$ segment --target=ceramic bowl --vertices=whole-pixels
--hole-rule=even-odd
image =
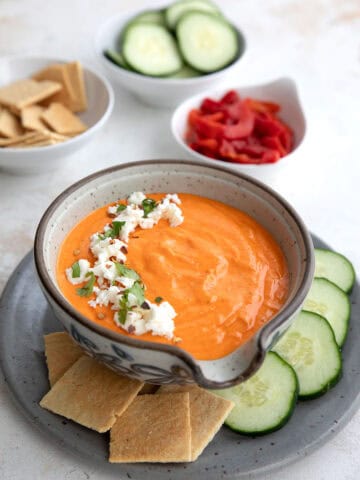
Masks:
[[[298,154],[299,148],[304,140],[306,132],[306,120],[295,82],[290,78],[284,77],[262,84],[241,87],[237,86],[232,88],[242,97],[250,96],[256,99],[272,101],[279,103],[281,107],[280,116],[284,121],[293,130],[294,136],[294,143],[292,151],[276,163],[272,164],[248,165],[231,163],[231,166],[237,170],[264,180],[270,172],[279,171],[293,162]],[[197,159],[223,165],[227,163],[222,160],[212,159],[195,151],[188,146],[185,141],[185,135],[187,127],[188,112],[194,108],[198,108],[205,97],[220,99],[230,88],[226,88],[205,91],[186,100],[177,107],[172,116],[171,123],[172,134],[179,145],[186,153]]]
[[[19,148],[0,148],[0,169],[19,174],[40,173],[53,170],[61,166],[66,161],[66,157],[72,154],[85,145],[100,131],[110,116],[114,103],[114,97],[112,88],[108,81],[101,75],[83,66],[85,82],[88,100],[88,108],[85,112],[78,114],[80,119],[89,127],[85,132],[59,144],[25,149]],[[7,57],[0,60],[0,86],[5,85],[19,79],[30,77],[35,72],[55,63],[64,63],[64,59],[22,56]]]
[[[311,285],[314,267],[314,261],[312,241],[302,221],[290,205],[276,193],[256,180],[221,166],[212,166],[192,161],[164,160],[149,160],[125,164],[104,170],[85,178],[64,191],[50,206],[41,220],[35,237],[35,264],[41,286],[55,315],[78,344],[87,352],[113,369],[123,374],[148,382],[158,384],[196,382],[206,388],[223,388],[236,384],[249,377],[261,364],[266,352],[277,338],[285,331],[300,308]],[[290,274],[290,287],[287,300],[281,311],[247,342],[230,354],[217,360],[199,361],[179,347],[144,341],[111,331],[89,320],[78,312],[62,295],[56,281],[56,265],[59,249],[68,232],[83,218],[93,210],[124,197],[133,191],[158,192],[177,192],[194,193],[220,201],[245,211],[262,224],[274,237],[281,247],[286,257]]]
[[[114,64],[104,56],[104,51],[109,48],[117,50],[120,35],[123,28],[128,21],[145,9],[139,9],[125,14],[123,13],[113,16],[102,24],[97,33],[95,45],[97,56],[104,69],[111,80],[119,84],[124,88],[132,93],[143,102],[155,107],[174,107],[179,103],[195,93],[205,90],[221,82],[238,69],[240,61],[242,62],[246,47],[244,36],[237,27],[241,48],[238,57],[232,64],[217,72],[192,78],[181,79],[159,78],[142,75],[119,67]]]

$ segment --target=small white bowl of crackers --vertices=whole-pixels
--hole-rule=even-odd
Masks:
[[[64,62],[57,59],[15,56],[0,60],[0,168],[15,173],[36,173],[52,170],[61,166],[67,156],[73,153],[87,143],[104,124],[110,115],[115,100],[111,86],[105,78],[83,66],[77,61]]]

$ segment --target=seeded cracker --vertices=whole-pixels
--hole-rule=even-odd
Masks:
[[[50,334],[44,336],[45,350],[46,361],[47,363],[50,386],[53,386],[63,375],[83,354],[83,350],[71,339],[70,335],[65,332],[58,332]]]
[[[5,108],[0,107],[0,135],[8,138],[12,138],[17,137],[23,134],[24,130],[21,125],[17,117],[13,113],[9,111]]]
[[[114,424],[118,416],[124,412],[142,387],[143,383],[139,381],[126,378],[117,374],[88,356],[84,355],[60,378],[40,402],[40,406],[74,421],[84,426],[102,433],[108,431]]]
[[[190,400],[191,443],[191,461],[196,460],[210,442],[221,427],[226,418],[234,406],[233,402],[217,396],[195,385],[187,385],[183,386],[173,385],[160,386],[156,394],[170,394],[178,392],[188,392]]]
[[[87,99],[84,78],[83,70],[80,62],[76,61],[76,62],[69,63],[64,66],[68,74],[71,85],[74,95],[73,102],[70,109],[74,112],[81,112],[87,110]]]
[[[47,127],[44,122],[40,118],[44,111],[45,111],[45,107],[38,105],[32,105],[21,110],[21,120],[23,127],[24,127],[30,130],[40,131],[47,130]]]
[[[41,119],[47,123],[54,131],[60,134],[68,134],[81,133],[87,129],[86,125],[68,109],[59,103],[52,103],[48,109],[42,114]]]
[[[33,79],[38,81],[47,80],[54,81],[62,85],[62,90],[56,93],[50,97],[44,100],[43,104],[47,106],[55,102],[61,103],[68,108],[73,111],[73,105],[76,100],[76,96],[71,84],[70,77],[65,65],[58,64],[54,64],[38,72],[33,75]]]
[[[191,460],[191,435],[189,401],[188,392],[163,395],[144,395],[138,396],[124,413],[117,420],[110,432],[110,451],[109,462],[114,463],[157,462],[186,462]]]
[[[23,79],[25,80],[20,80],[4,87],[0,88],[0,104],[7,106],[17,114],[21,109],[38,102],[61,90],[62,86],[58,83],[50,81],[45,81],[39,82],[29,79]]]

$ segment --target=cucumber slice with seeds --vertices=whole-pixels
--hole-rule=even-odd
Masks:
[[[309,399],[317,397],[327,392],[331,387],[335,385],[341,376],[342,366],[342,362],[340,352],[332,329],[326,319],[313,312],[302,311],[297,317],[287,331],[278,342],[273,349],[292,366],[296,373],[299,381],[299,399]]]
[[[145,75],[154,76],[167,76],[175,73],[182,68],[183,63],[174,38],[167,30],[166,28],[159,25],[148,23],[135,22],[128,26],[124,34],[122,52],[126,62],[135,70]]]
[[[211,2],[207,0],[179,0],[168,7],[165,11],[165,15],[166,23],[169,28],[173,30],[176,26],[179,20],[184,14],[194,10],[199,11],[206,11],[212,13],[216,15],[220,15],[220,12],[217,6]]]
[[[345,292],[336,285],[325,278],[315,278],[303,305],[303,309],[309,311],[316,313],[322,316],[328,321],[334,332],[337,343],[340,347],[343,345],[347,334],[351,310],[351,307],[349,299]]]
[[[289,420],[295,407],[298,391],[298,381],[294,370],[279,356],[273,352],[269,352],[266,356],[263,364],[257,372],[249,379],[237,386],[222,390],[213,391],[213,393],[233,401],[235,405],[224,423],[237,432],[248,435],[262,435],[279,429]]]
[[[334,283],[348,294],[351,290],[355,281],[355,273],[354,268],[350,261],[344,256],[338,253],[325,249],[315,248],[315,277],[322,277],[327,279]]]
[[[197,12],[193,11],[182,16],[177,25],[176,29],[176,33],[180,50],[183,57],[187,64],[199,71],[205,73],[210,73],[221,69],[233,62],[239,53],[239,44],[237,32],[228,22],[222,18],[203,12]]]

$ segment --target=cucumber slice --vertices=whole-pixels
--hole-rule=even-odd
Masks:
[[[299,382],[299,399],[311,399],[322,395],[335,385],[341,376],[342,366],[342,362],[339,348],[336,342],[333,331],[326,319],[317,314],[312,312],[302,311],[297,317],[287,331],[274,347],[275,351],[295,369]]]
[[[298,381],[294,370],[282,359],[275,352],[269,352],[266,356],[263,364],[255,375],[246,381],[234,387],[222,390],[212,391],[214,393],[231,400],[236,404],[224,423],[235,431],[248,435],[262,435],[276,430],[282,427],[290,418],[296,403],[298,391]]]
[[[327,279],[334,283],[348,294],[351,290],[355,281],[355,273],[354,268],[350,261],[344,256],[338,253],[329,250],[316,248],[315,251],[315,277],[322,277]]]
[[[196,77],[201,76],[201,73],[197,71],[191,67],[186,65],[184,65],[178,72],[170,76],[169,78],[180,78],[178,79],[192,78]]]
[[[168,28],[174,30],[179,20],[184,14],[194,10],[199,11],[206,11],[212,13],[216,15],[220,15],[220,12],[217,6],[211,2],[207,0],[179,0],[168,7],[165,11],[165,18]]]
[[[135,70],[145,75],[156,76],[168,76],[180,70],[183,64],[175,40],[165,27],[158,25],[148,23],[134,22],[125,30],[122,48],[122,52],[126,62]]]
[[[104,52],[104,56],[113,63],[118,66],[125,69],[129,70],[129,68],[125,61],[124,57],[121,53],[114,50],[109,49]]]
[[[237,57],[239,50],[238,36],[234,28],[222,18],[203,12],[197,12],[193,11],[182,16],[177,25],[176,32],[180,50],[186,62],[192,67],[204,73],[210,73],[222,69],[233,61]]]
[[[309,311],[316,313],[324,317],[330,324],[334,332],[337,343],[340,347],[343,345],[347,334],[351,308],[350,302],[348,296],[335,284],[324,278],[315,278],[303,305],[303,309]]]
[[[139,22],[150,23],[159,25],[164,26],[166,26],[164,11],[160,10],[147,10],[143,12],[134,17],[129,23],[135,22]]]

